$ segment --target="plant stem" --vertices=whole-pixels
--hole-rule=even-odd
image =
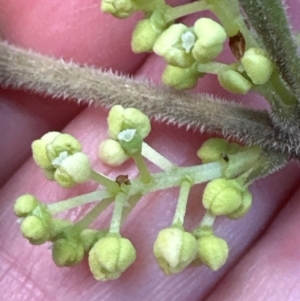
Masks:
[[[93,170],[92,169],[91,178],[91,179],[102,185],[108,189],[110,191],[117,193],[120,189],[119,185],[114,181],[108,177]]]
[[[176,165],[171,162],[166,158],[160,154],[154,149],[149,145],[147,143],[143,142],[142,147],[142,153],[141,153],[145,158],[159,167],[163,170],[168,170],[176,168]]]
[[[177,19],[193,13],[209,9],[205,1],[196,1],[194,2],[185,4],[174,7],[168,8],[165,15],[165,20],[166,22],[170,22]]]
[[[132,180],[130,185],[128,187],[129,191],[129,195],[141,194],[145,194],[151,192],[167,189],[172,187],[176,187],[180,186],[183,179],[188,177],[192,180],[194,185],[209,181],[213,179],[221,177],[222,173],[222,168],[221,164],[213,162],[215,163],[210,163],[188,167],[179,167],[173,170],[170,170],[152,175],[152,181],[147,186],[139,179]]]
[[[111,192],[110,192],[106,190],[98,190],[89,193],[78,196],[61,201],[50,204],[47,205],[50,214],[54,214],[67,210],[89,203],[97,201],[98,202],[102,202],[103,200],[112,196]]]
[[[116,196],[113,214],[111,221],[109,232],[110,233],[119,234],[121,225],[123,208],[126,204],[127,203],[128,195],[122,192],[121,192]]]
[[[134,159],[135,163],[136,164],[139,171],[141,177],[141,181],[145,183],[149,183],[152,179],[152,177],[149,171],[146,163],[144,159],[140,153],[133,155],[132,158]]]
[[[83,231],[85,229],[102,213],[114,200],[113,198],[107,198],[109,199],[105,199],[100,202],[90,211],[79,221],[76,224],[76,228],[79,229],[79,232]]]
[[[187,202],[190,191],[192,184],[190,180],[188,179],[184,179],[181,184],[180,187],[180,191],[176,209],[173,220],[172,225],[175,226],[183,227],[186,210]]]
[[[142,111],[147,115],[158,120],[162,120],[212,133],[218,133],[228,137],[235,138],[247,144],[256,144],[268,150],[277,151],[283,154],[288,158],[300,158],[299,140],[295,135],[289,136],[288,132],[285,136],[274,128],[268,114],[264,112],[248,109],[236,104],[216,99],[204,94],[196,94],[171,90],[165,87],[158,87],[141,80],[134,80],[127,77],[114,74],[110,71],[106,72],[85,67],[80,67],[73,63],[68,63],[9,45],[5,41],[0,41],[0,85],[4,87],[21,88],[38,91],[43,94],[55,97],[74,99],[108,107],[119,104],[125,107],[134,107]]]
[[[204,215],[198,228],[200,229],[204,227],[212,227],[214,223],[216,216],[211,213],[210,211],[206,211],[205,215]]]

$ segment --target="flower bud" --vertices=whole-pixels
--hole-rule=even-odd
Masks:
[[[53,243],[52,252],[52,256],[53,260],[57,266],[73,266],[79,263],[83,260],[84,256],[84,247],[82,243],[69,240],[65,238],[62,238],[57,240]]]
[[[227,260],[229,253],[229,248],[227,242],[223,239],[219,237],[212,235],[203,235],[205,236],[201,236],[198,240],[198,256],[201,261],[211,269],[214,271],[216,271],[222,267],[225,263]]]
[[[101,10],[105,13],[107,13],[111,14],[117,18],[126,18],[132,14],[136,9],[136,6],[133,0],[103,0],[101,3]]]
[[[251,207],[252,203],[252,195],[249,191],[245,191],[243,195],[243,197],[242,204],[234,211],[229,214],[227,214],[227,217],[231,219],[238,219],[243,217],[247,214]]]
[[[21,231],[23,236],[29,240],[31,244],[37,245],[42,244],[47,241],[50,237],[50,229],[48,224],[39,217],[35,215],[31,215],[26,217],[25,218],[21,225]]]
[[[259,48],[249,48],[244,54],[241,60],[241,64],[242,64],[247,74],[255,85],[262,85],[266,83],[269,79],[273,71],[273,64],[271,60],[269,59],[267,54],[263,49]]]
[[[224,178],[221,178],[210,181],[206,186],[203,195],[203,200],[202,198],[203,205],[206,209],[211,211],[215,215],[226,215],[231,213],[238,209],[242,204],[244,200],[247,196],[247,189],[243,186],[235,179],[229,180]]]
[[[134,247],[130,241],[126,238],[110,236],[106,236],[108,237],[101,238],[92,248],[89,253],[89,263],[90,269],[93,275],[96,280],[104,281],[111,280],[119,278],[124,271],[135,261],[136,257],[136,251]]]
[[[107,119],[108,125],[108,129],[110,137],[114,139],[117,139],[118,134],[122,131],[122,126],[124,118],[123,114],[124,114],[125,109],[120,105],[115,105],[110,109],[109,114]]]
[[[252,87],[252,83],[249,81],[238,72],[234,70],[225,68],[221,69],[218,73],[218,80],[220,84],[222,87],[230,92],[238,94],[247,94],[250,90]]]
[[[107,139],[100,144],[99,149],[98,155],[101,161],[109,165],[114,166],[118,166],[124,163],[128,158],[121,146],[119,142],[111,139]]]
[[[90,163],[88,156],[83,153],[79,152],[64,158],[60,164],[57,168],[55,172],[54,177],[57,183],[63,187],[67,188],[79,183],[83,183],[89,180],[91,175],[91,171],[92,171]]]
[[[168,64],[179,67],[184,68],[190,67],[195,61],[190,50],[194,44],[195,36],[191,30],[186,26],[182,24],[173,24],[161,34],[156,41],[153,47],[153,51],[158,55],[162,56],[166,60]]]
[[[99,239],[104,237],[107,235],[108,231],[106,230],[100,230],[88,229],[84,229],[80,234],[80,238],[83,244],[85,252],[89,252],[92,247]]]
[[[33,141],[33,142],[31,146],[32,150],[33,158],[37,165],[43,169],[53,169],[53,167],[50,159],[48,158],[46,148],[47,144],[51,143],[56,137],[60,135],[60,133],[58,132],[48,132],[47,134],[43,135],[40,139]]]
[[[195,22],[194,26],[194,30],[198,38],[193,48],[192,52],[193,56],[197,62],[206,63],[212,60],[220,54],[223,49],[223,44],[227,38],[226,33],[222,26],[216,22],[211,19],[207,18],[200,18]]]
[[[71,155],[81,151],[82,147],[81,148],[81,143],[74,137],[68,134],[60,134],[50,143],[47,144],[46,149],[48,158],[52,161],[56,159],[61,153],[65,152],[68,154],[66,155]]]
[[[137,53],[148,52],[152,51],[153,45],[154,47],[155,42],[163,30],[163,29],[156,28],[154,24],[148,19],[144,19],[140,21],[139,21],[136,26],[133,32],[131,43],[131,47],[133,51],[133,52]]]
[[[151,129],[150,119],[145,114],[138,110],[134,108],[129,108],[125,109],[119,105],[115,105],[110,109],[109,115],[107,119],[108,123],[110,137],[116,140],[118,139],[118,134],[126,129],[136,129],[139,136],[143,139],[150,133]]]
[[[19,217],[25,217],[30,214],[31,214],[34,209],[39,205],[39,202],[34,195],[26,194],[21,196],[15,201],[14,208],[14,210],[15,214]]]
[[[197,84],[199,77],[201,77],[201,73],[197,72],[190,68],[182,68],[170,65],[167,65],[163,73],[162,78],[163,83],[168,86],[181,90],[194,88]]]
[[[226,160],[226,158],[224,159],[224,156],[236,153],[237,152],[242,150],[242,147],[239,145],[234,143],[230,143],[226,140],[221,138],[212,138],[207,140],[202,144],[200,149],[198,150],[197,155],[202,161],[204,163],[216,162],[222,160]]]
[[[129,108],[125,109],[124,114],[123,129],[131,129],[133,128],[137,130],[137,134],[143,139],[148,136],[151,130],[151,126],[149,117],[137,109],[133,108]]]
[[[159,265],[163,272],[168,275],[171,274],[178,273],[181,271],[193,261],[197,252],[197,242],[194,236],[188,232],[182,230],[177,228],[167,228],[160,231],[156,240],[154,244],[154,254]]]

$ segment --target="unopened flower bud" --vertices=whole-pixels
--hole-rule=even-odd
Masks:
[[[104,281],[111,280],[119,278],[124,271],[135,261],[136,257],[136,251],[134,247],[130,241],[126,238],[121,237],[107,236],[108,237],[101,238],[92,248],[89,253],[89,263],[90,269],[93,275],[96,280]]]
[[[148,136],[151,130],[151,126],[149,117],[136,108],[129,108],[125,109],[124,114],[123,129],[131,129],[133,128],[137,130],[137,134],[143,139]]]
[[[197,242],[194,236],[190,233],[177,228],[167,228],[160,231],[156,240],[154,244],[154,254],[159,265],[163,272],[168,275],[171,274],[178,273],[181,271],[193,261],[197,252]]]
[[[50,237],[50,232],[49,225],[39,217],[34,215],[26,216],[22,223],[20,228],[21,228],[22,235],[30,241],[30,243],[35,244],[35,245],[42,244],[47,241]]]
[[[14,210],[15,214],[19,217],[24,217],[28,215],[39,205],[39,201],[36,198],[36,197],[30,194],[26,194],[21,196],[15,201],[14,208]]]
[[[51,143],[56,137],[60,135],[60,133],[58,132],[50,132],[40,137],[42,138],[34,141],[33,142],[31,146],[32,150],[33,158],[37,165],[43,169],[53,169],[51,161],[48,157],[47,154],[47,149],[46,151],[47,144]]]
[[[48,143],[46,147],[48,159],[52,161],[56,159],[61,153],[65,152],[68,154],[66,155],[71,155],[81,151],[82,147],[80,142],[74,137],[72,135],[66,134],[60,134],[50,143]]]
[[[85,252],[89,252],[92,247],[99,239],[103,238],[107,235],[108,231],[106,230],[100,230],[88,229],[84,229],[80,234],[80,238],[83,244]]]
[[[170,65],[167,65],[163,73],[162,78],[163,83],[168,86],[181,90],[194,88],[197,84],[199,77],[201,77],[201,73],[197,72],[196,72],[191,68],[182,68]]]
[[[108,13],[118,18],[126,18],[132,14],[136,9],[136,6],[133,0],[103,0],[101,3],[101,9],[104,13]]]
[[[149,134],[151,130],[150,118],[140,111],[134,108],[128,108],[124,109],[121,105],[116,105],[111,108],[107,121],[108,121],[109,133],[112,139],[118,140],[118,134],[124,130],[129,129],[136,129],[139,136],[143,139]]]
[[[193,48],[192,52],[193,56],[197,62],[204,63],[208,62],[212,60],[220,54],[223,49],[223,44],[227,38],[226,33],[222,26],[216,22],[211,19],[207,18],[201,18],[195,22],[194,26],[194,30],[198,38]]]
[[[118,166],[124,163],[128,158],[121,146],[119,142],[112,139],[107,139],[100,144],[99,149],[98,155],[101,161],[109,165],[114,166]]]
[[[229,252],[229,248],[227,242],[223,239],[219,237],[212,235],[203,235],[205,236],[201,236],[198,240],[198,256],[201,261],[211,269],[214,271],[216,271],[222,267],[225,263],[227,260]]]
[[[60,164],[57,168],[55,172],[54,177],[57,183],[63,187],[67,188],[79,183],[83,183],[89,180],[91,175],[91,167],[89,159],[84,153],[79,152],[67,157],[63,160],[62,160]]]
[[[155,42],[163,30],[163,29],[156,28],[154,24],[148,19],[144,19],[140,21],[139,21],[136,26],[133,32],[131,43],[131,47],[134,53],[139,53],[152,51],[153,45],[154,47]]]
[[[250,90],[252,87],[252,83],[249,81],[238,72],[234,70],[225,68],[221,69],[218,73],[218,80],[220,84],[222,87],[230,92],[238,94],[247,94]]]
[[[245,191],[243,195],[243,197],[242,204],[234,211],[229,214],[227,214],[227,217],[231,219],[238,219],[243,217],[247,214],[251,207],[252,203],[252,195],[249,191]]]
[[[238,209],[242,204],[245,197],[247,197],[247,189],[234,179],[229,180],[224,178],[220,178],[210,181],[206,186],[203,195],[203,200],[202,198],[203,205],[206,209],[211,211],[215,215],[226,215],[231,213]]]
[[[262,85],[266,83],[269,79],[273,71],[273,64],[264,50],[260,48],[249,48],[244,54],[241,60],[241,64],[242,64],[247,74],[255,85]]]
[[[52,252],[52,256],[53,260],[57,266],[73,266],[79,263],[83,260],[84,256],[84,246],[82,243],[69,240],[65,238],[62,238],[57,240],[53,243]]]
[[[190,67],[195,61],[191,53],[191,49],[194,43],[195,37],[192,31],[186,26],[182,24],[174,24],[167,29],[159,36],[154,45],[153,50],[156,54],[162,56],[166,60],[168,64],[179,67],[184,68]]]
[[[198,150],[197,155],[202,161],[204,163],[216,162],[221,160],[222,161],[227,161],[226,156],[233,154],[241,150],[242,148],[241,146],[235,143],[230,143],[226,140],[221,138],[212,138],[207,140],[202,144],[200,149]]]

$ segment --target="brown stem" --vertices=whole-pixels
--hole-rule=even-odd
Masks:
[[[20,88],[31,90],[58,98],[68,98],[103,106],[110,107],[115,104],[120,104],[126,107],[132,106],[139,109],[149,116],[157,120],[166,120],[171,123],[214,133],[220,133],[227,137],[232,137],[247,144],[258,144],[266,150],[282,153],[287,157],[300,158],[300,138],[296,136],[274,129],[267,112],[250,110],[232,102],[225,102],[205,94],[194,94],[187,92],[182,92],[156,85],[141,79],[132,79],[122,75],[117,75],[110,71],[97,70],[89,67],[81,67],[71,62],[67,63],[62,60],[58,60],[27,50],[23,50],[0,40],[0,85],[5,87]]]

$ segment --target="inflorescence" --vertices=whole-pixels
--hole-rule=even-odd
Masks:
[[[259,173],[263,164],[267,159],[259,147],[244,147],[219,138],[213,138],[206,141],[197,152],[203,164],[189,167],[178,167],[153,149],[144,140],[151,131],[150,120],[146,115],[134,108],[126,108],[116,105],[110,110],[108,118],[109,138],[100,144],[98,154],[100,159],[106,164],[117,166],[129,159],[133,159],[139,171],[138,177],[129,180],[125,177],[118,177],[116,181],[100,173],[92,168],[88,156],[81,151],[81,143],[74,137],[68,134],[51,131],[32,143],[33,158],[48,179],[57,182],[61,187],[68,188],[92,180],[105,187],[96,191],[58,202],[46,205],[32,195],[26,193],[17,199],[14,208],[15,214],[21,218],[21,233],[32,245],[39,245],[48,242],[52,243],[52,258],[57,266],[73,266],[79,264],[87,255],[91,272],[97,280],[104,281],[118,278],[136,259],[136,250],[130,240],[121,235],[121,225],[143,196],[150,192],[176,187],[180,188],[176,210],[170,227],[160,230],[153,248],[154,255],[159,265],[165,274],[178,273],[190,264],[196,265],[205,264],[213,270],[221,268],[227,260],[229,249],[227,242],[214,234],[213,224],[217,216],[226,216],[231,219],[237,219],[243,217],[251,207],[252,199],[248,186]],[[184,228],[185,213],[190,190],[192,185],[208,182],[204,192],[202,202],[206,212],[198,226],[191,233]],[[96,202],[94,208],[77,222],[55,218],[56,213],[92,202]],[[112,203],[115,203],[109,229],[92,229],[88,226]],[[163,172],[152,173],[148,170],[145,158],[157,165]]]
[[[51,204],[44,204],[34,196],[29,194],[20,196],[16,201],[14,208],[15,213],[21,220],[21,233],[34,245],[52,242],[52,258],[57,266],[73,266],[79,264],[87,255],[90,269],[95,279],[102,281],[116,279],[136,260],[136,249],[128,238],[123,237],[121,232],[123,222],[143,196],[151,192],[179,186],[179,195],[173,220],[169,227],[161,230],[158,235],[153,247],[154,256],[163,272],[168,275],[178,273],[188,266],[204,264],[215,271],[224,266],[229,254],[229,247],[226,240],[216,235],[213,228],[216,217],[225,216],[231,219],[240,219],[251,209],[252,196],[248,188],[253,181],[266,174],[271,167],[270,160],[265,152],[257,146],[243,146],[218,138],[209,139],[202,145],[197,154],[202,161],[201,165],[186,167],[178,167],[148,145],[144,140],[151,131],[150,119],[136,108],[125,108],[117,104],[111,108],[108,118],[109,138],[99,145],[98,156],[103,162],[112,166],[118,166],[132,158],[139,171],[138,177],[129,180],[122,175],[115,180],[93,169],[87,155],[83,153],[81,143],[74,137],[68,134],[51,131],[32,143],[33,158],[48,179],[57,182],[61,187],[70,188],[78,184],[93,181],[103,186],[103,189]],[[168,6],[164,0],[143,1],[139,0],[103,0],[101,4],[102,10],[119,18],[125,18],[138,11],[144,11],[145,18],[138,22],[132,36],[132,50],[137,53],[153,51],[164,58],[167,63],[162,79],[165,84],[178,89],[193,88],[197,83],[198,79],[209,73],[216,75],[221,85],[230,92],[244,94],[254,89],[268,93],[269,85],[273,75],[277,76],[272,63],[265,50],[258,45],[241,17],[238,1],[229,1],[208,0],[196,1],[176,7]],[[206,211],[201,221],[192,231],[187,231],[184,226],[186,208],[191,187],[208,181],[203,194],[202,203]],[[61,220],[55,217],[57,213],[95,201],[94,208],[78,221]],[[175,22],[178,18],[203,10],[211,10],[219,21],[201,17],[191,27]],[[109,229],[90,229],[91,223],[113,202],[114,207]],[[232,64],[226,64],[215,61],[223,49],[227,39],[235,60]],[[150,173],[145,158],[159,167],[163,172]]]

